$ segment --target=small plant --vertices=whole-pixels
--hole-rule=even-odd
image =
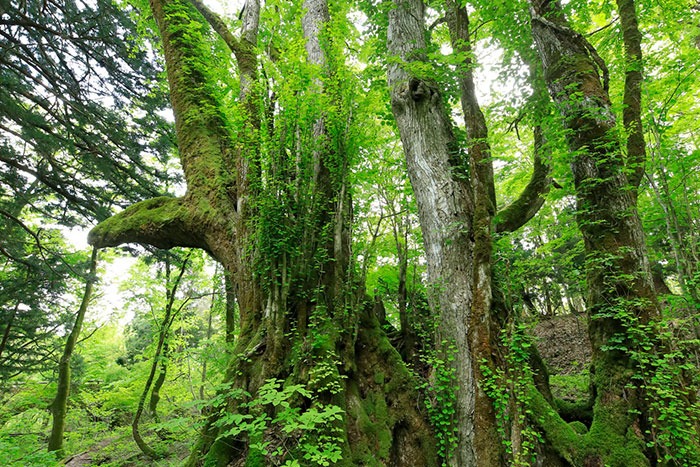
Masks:
[[[483,360],[480,366],[484,379],[484,390],[493,402],[496,415],[498,430],[507,453],[511,456],[511,465],[520,467],[531,466],[536,460],[536,446],[543,441],[541,434],[526,420],[531,412],[527,408],[529,404],[529,388],[532,383],[533,373],[529,363],[529,348],[532,344],[526,337],[524,330],[521,325],[516,325],[509,333],[507,329],[502,330],[501,340],[506,351],[504,358],[506,370],[499,368],[492,370]]]
[[[218,438],[235,437],[245,435],[250,440],[249,449],[265,457],[275,465],[283,465],[287,467],[302,465],[297,457],[302,457],[304,465],[330,466],[342,458],[341,439],[341,432],[335,425],[343,416],[344,411],[336,405],[322,403],[315,399],[314,394],[301,385],[284,385],[283,380],[269,378],[259,390],[255,398],[247,402],[239,403],[238,408],[243,412],[227,412],[216,422],[216,426],[227,427]],[[251,397],[239,389],[234,389],[226,393],[221,392],[214,401],[219,404],[227,398],[239,399],[243,396]],[[312,400],[312,406],[303,411],[299,406],[298,399]]]
[[[423,357],[426,364],[433,369],[433,376],[430,381],[424,382],[416,388],[423,391],[425,395],[424,403],[429,415],[430,421],[435,431],[439,456],[443,459],[442,465],[446,466],[449,459],[457,445],[457,425],[455,421],[455,393],[454,388],[455,384],[454,369],[452,365],[455,353],[454,345],[449,345],[446,350],[444,359],[439,358],[435,353],[429,353]]]

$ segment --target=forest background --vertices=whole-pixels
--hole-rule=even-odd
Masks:
[[[303,23],[313,2],[251,2],[223,7],[224,27],[245,38],[253,4],[259,7],[254,87],[248,88],[240,54],[212,13],[196,1],[184,15],[193,22],[187,37],[206,58],[206,82],[213,100],[229,110],[230,132],[246,144],[235,153],[256,144],[261,176],[249,240],[256,246],[251,276],[268,301],[288,290],[275,284],[284,258],[297,258],[294,241],[308,250],[309,274],[325,285],[322,294],[306,283],[310,295],[292,306],[279,329],[240,310],[241,291],[215,246],[181,234],[155,242],[147,231],[126,247],[96,251],[70,240],[133,204],[163,195],[184,197],[195,179],[181,168],[184,130],[174,128],[161,35],[146,2],[46,0],[1,4],[0,175],[0,333],[0,457],[9,465],[52,465],[70,458],[77,465],[169,465],[183,462],[195,444],[203,458],[213,459],[215,449],[196,442],[214,424],[219,439],[245,439],[240,458],[268,465],[402,465],[400,449],[420,451],[426,464],[463,465],[457,384],[461,347],[444,339],[444,284],[435,285],[424,245],[435,231],[426,228],[415,195],[409,176],[410,138],[400,133],[391,74],[401,55],[387,41],[394,11],[386,1],[330,2],[325,37]],[[565,317],[595,330],[590,273],[592,261],[613,272],[620,257],[592,258],[581,233],[580,183],[571,172],[578,153],[569,146],[573,129],[549,100],[533,41],[530,16],[542,6],[535,2],[470,2],[468,8],[437,0],[420,9],[426,43],[407,70],[439,97],[454,125],[452,138],[472,157],[485,142],[493,172],[496,212],[515,205],[525,219],[516,228],[499,231],[497,215],[487,261],[493,272],[493,315],[507,314],[493,340],[495,362],[473,361],[488,399],[501,463],[527,466],[541,458],[578,466],[602,449],[605,463],[623,462],[610,446],[563,450],[533,411],[529,388],[548,372],[533,353],[532,331],[542,322]],[[631,66],[624,36],[622,2],[570,1],[562,6],[570,28],[591,45],[597,79],[603,84],[618,122],[613,138],[626,142],[638,127],[627,125],[626,83],[631,70],[640,72],[640,119],[645,153],[635,201],[645,236],[643,242],[661,312],[657,325],[661,343],[636,336],[642,354],[616,333],[600,352],[634,352],[632,383],[646,388],[644,456],[671,465],[696,465],[700,323],[698,312],[700,197],[698,130],[700,19],[697,5],[683,1],[635,1],[644,59]],[[596,383],[590,378],[590,358],[557,367],[548,361],[550,404],[582,438],[593,430]],[[347,241],[347,253],[313,244],[288,221],[286,191],[303,208],[293,213],[323,240],[332,224]],[[225,410],[241,389],[229,363],[262,354],[287,372],[250,364],[244,411]],[[471,78],[488,133],[475,136],[463,86]],[[391,364],[353,361],[345,341],[363,341]],[[332,145],[327,186],[302,167],[325,150]],[[381,327],[366,335],[328,332],[335,327],[362,328],[366,314]],[[460,43],[450,15],[468,11],[471,30]],[[92,244],[111,246],[129,240],[116,234],[95,232]],[[284,352],[308,354],[310,368],[283,359]],[[285,333],[260,345],[252,328]],[[358,378],[363,410],[352,412],[353,380]],[[323,278],[342,268],[350,274],[340,284]],[[423,438],[406,441],[402,426],[415,426]],[[258,113],[260,124],[251,140],[246,121]],[[328,194],[334,206],[317,206],[316,191]],[[406,394],[393,410],[387,400],[390,392]],[[307,46],[315,36],[320,45],[314,55]],[[409,422],[397,414],[412,405]],[[632,178],[638,167],[631,165],[621,170]],[[128,271],[114,268],[128,256]],[[308,349],[295,347],[298,333]],[[235,179],[237,194],[247,185]],[[369,384],[360,380],[366,364]]]

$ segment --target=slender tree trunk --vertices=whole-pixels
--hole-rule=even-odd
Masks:
[[[398,265],[399,269],[397,293],[400,328],[402,339],[401,353],[404,361],[408,362],[412,360],[414,349],[414,334],[411,324],[407,306],[408,302],[407,277],[408,263],[408,246],[409,216],[407,208],[404,219],[399,219],[399,214],[394,207],[394,200],[385,194],[385,199],[391,210],[391,218],[393,233],[398,259]]]
[[[398,299],[398,307],[401,331],[402,338],[403,342],[402,355],[405,361],[410,361],[413,353],[413,334],[407,308],[408,297],[407,290],[407,270],[408,266],[407,255],[407,248],[399,255],[399,271],[397,297]]]
[[[62,456],[63,446],[63,438],[67,405],[71,382],[71,372],[70,365],[72,355],[80,334],[84,318],[91,298],[94,284],[98,257],[98,249],[93,247],[90,263],[90,267],[83,297],[71,332],[68,337],[58,367],[58,379],[56,396],[49,407],[53,417],[52,428],[48,443],[48,452],[56,452],[58,456]]]
[[[217,289],[215,284],[212,288],[212,296],[208,316],[206,339],[206,345],[205,350],[208,350],[212,333],[212,320]],[[200,400],[204,400],[205,386],[207,375],[207,368],[208,356],[206,353],[203,359],[201,377],[201,382],[199,390],[199,396]],[[229,334],[228,331],[228,318],[227,320],[226,338],[228,343]],[[228,316],[228,309],[227,311],[227,318]]]
[[[167,335],[174,318],[173,313],[173,308],[175,297],[188,263],[189,256],[183,261],[178,275],[171,288],[170,285],[170,275],[169,262],[166,262],[166,296],[167,300],[163,318],[159,331],[158,341],[152,361],[152,365],[138,404],[132,423],[132,433],[134,440],[141,451],[147,456],[153,459],[160,457],[158,453],[145,442],[142,437],[139,430],[139,423],[145,407],[145,402],[154,380],[157,369],[159,365],[165,365],[163,358],[163,353],[167,348]],[[156,391],[156,396],[152,396],[150,401],[151,411],[155,412],[159,396]],[[167,367],[163,367],[161,375],[164,381]]]
[[[154,381],[150,396],[148,407],[150,413],[158,423],[159,419],[157,411],[158,404],[160,400],[160,391],[167,377],[168,360],[169,346],[166,338],[163,345],[162,357],[160,360],[160,371],[157,378]]]
[[[3,332],[3,336],[0,345],[0,360],[1,362],[2,355],[7,343],[8,342],[13,323],[18,312],[21,302],[18,300],[9,319]]]
[[[642,180],[645,171],[646,155],[646,147],[644,139],[644,132],[641,117],[641,93],[643,65],[641,44],[642,36],[638,24],[635,0],[616,0],[621,23],[625,53],[626,66],[625,75],[625,87],[623,101],[623,122],[627,135],[627,164],[630,170],[628,181],[633,187],[637,188]]]
[[[235,342],[236,323],[236,299],[234,285],[228,273],[224,272],[224,283],[226,304],[225,305],[225,342],[230,346]]]
[[[669,236],[675,264],[678,275],[678,279],[682,292],[690,295],[691,292],[686,283],[687,273],[684,260],[682,256],[681,245],[679,237],[679,232],[673,230],[670,212],[671,207],[665,202],[655,182],[651,176],[648,176],[649,183],[659,204],[664,212],[664,218],[667,235]]]

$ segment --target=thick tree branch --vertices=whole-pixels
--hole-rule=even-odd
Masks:
[[[495,229],[497,233],[512,232],[516,230],[522,226],[536,214],[545,201],[544,196],[549,190],[553,181],[549,175],[551,167],[542,159],[541,152],[544,138],[541,127],[537,126],[534,131],[534,165],[532,175],[530,180],[517,199],[499,211],[496,217],[496,225]]]
[[[191,40],[189,29],[193,23],[194,9],[187,0],[151,0],[151,8],[158,25],[164,52],[172,106],[175,119],[179,151],[189,191],[195,197],[207,197],[212,205],[221,205],[226,190],[231,199],[235,199],[231,177],[226,168],[227,160],[233,160],[233,142],[226,117],[221,110],[221,104],[216,94],[214,78],[209,74],[209,52],[204,44]]]
[[[191,208],[187,206],[182,198],[159,197],[137,203],[97,225],[90,232],[88,236],[88,243],[98,248],[116,246],[126,243],[137,243],[167,249],[177,246],[207,249],[202,236],[196,232],[196,222]]]

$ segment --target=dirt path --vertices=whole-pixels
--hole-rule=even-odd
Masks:
[[[98,455],[100,451],[119,439],[118,437],[114,437],[105,439],[91,446],[85,451],[70,457],[62,464],[66,467],[74,467],[93,466],[95,461],[93,457],[104,458],[102,455]]]

